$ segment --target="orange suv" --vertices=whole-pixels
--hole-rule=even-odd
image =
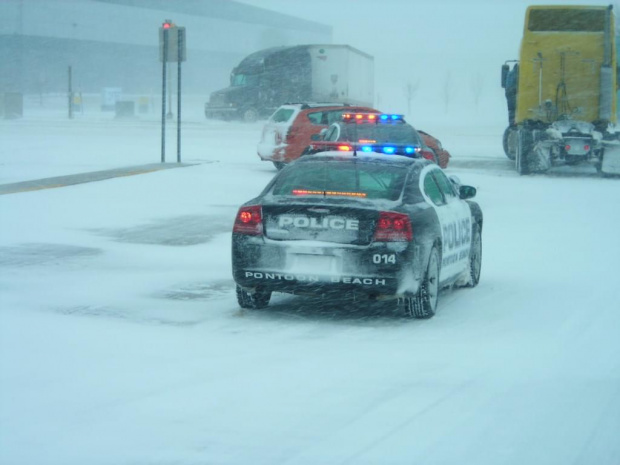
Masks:
[[[303,151],[314,141],[320,140],[322,131],[326,130],[332,123],[342,121],[342,114],[346,112],[380,112],[372,108],[339,104],[298,103],[283,105],[274,112],[264,127],[261,140],[257,148],[258,156],[264,161],[271,161],[279,169],[300,157]]]

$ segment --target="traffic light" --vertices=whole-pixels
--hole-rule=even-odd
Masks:
[[[186,61],[185,31],[185,27],[179,27],[171,20],[168,19],[164,21],[159,29],[160,57],[160,61],[164,61],[164,43],[167,43],[166,52],[166,62],[175,62],[179,61],[179,50],[180,52],[180,61]]]

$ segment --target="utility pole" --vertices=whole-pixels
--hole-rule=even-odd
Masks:
[[[73,119],[73,98],[72,77],[72,67],[70,64],[68,67],[68,117],[69,119]]]
[[[159,29],[160,49],[160,61],[162,61],[162,122],[161,145],[161,162],[165,163],[165,131],[166,119],[173,119],[171,91],[172,86],[170,81],[170,77],[167,72],[167,62],[177,62],[177,162],[181,163],[181,62],[186,60],[186,50],[185,27],[179,27],[170,20],[166,20]],[[168,90],[168,112],[166,112],[166,90]]]

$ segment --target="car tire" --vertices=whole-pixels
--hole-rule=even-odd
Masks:
[[[277,170],[279,170],[283,169],[286,165],[285,163],[281,162],[275,162],[274,160],[273,164]]]
[[[258,112],[255,108],[251,108],[251,107],[244,110],[242,115],[243,121],[248,123],[252,123],[257,121],[259,116]]]
[[[435,315],[438,301],[439,285],[440,261],[438,249],[434,246],[431,250],[425,274],[418,291],[414,296],[399,299],[399,303],[407,317],[419,319],[429,319]]]
[[[237,300],[240,307],[246,309],[258,309],[267,307],[269,303],[271,296],[272,292],[260,288],[256,289],[254,293],[249,292],[237,285],[236,290]]]
[[[482,243],[480,229],[477,223],[472,226],[472,234],[470,251],[469,262],[469,279],[465,287],[474,287],[478,285],[481,271],[482,251]]]

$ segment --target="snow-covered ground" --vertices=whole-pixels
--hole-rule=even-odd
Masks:
[[[620,180],[598,178],[589,171],[519,178],[500,149],[504,121],[482,125],[459,118],[420,127],[439,137],[454,156],[449,172],[478,188],[478,200],[485,214],[482,279],[478,288],[443,292],[436,317],[427,321],[410,321],[361,303],[319,301],[279,295],[266,311],[241,311],[235,300],[230,261],[230,230],[238,205],[257,194],[276,172],[255,155],[262,125],[206,122],[196,110],[183,130],[183,160],[193,166],[67,187],[0,196],[0,464],[441,464],[618,465],[620,461],[620,290],[618,283],[620,208]],[[21,120],[0,122],[0,184],[159,161],[160,129],[156,116],[124,122],[96,112],[68,121],[62,111],[31,111]],[[174,125],[169,126],[168,162],[176,159]]]

